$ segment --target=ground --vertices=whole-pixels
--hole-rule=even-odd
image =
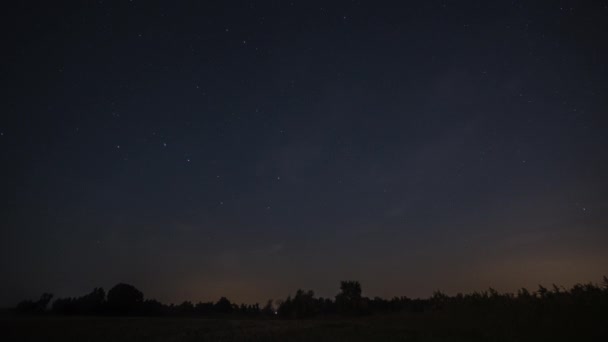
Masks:
[[[23,317],[7,316],[0,318],[0,340],[5,341],[190,341],[381,341],[519,341],[568,340],[572,337],[551,331],[531,331],[523,333],[504,324],[499,324],[493,327],[482,327],[471,321],[465,324],[437,316],[411,315],[391,315],[344,319],[286,320],[211,319],[197,318],[123,318],[101,317]],[[577,341],[590,341],[594,339],[578,336]]]

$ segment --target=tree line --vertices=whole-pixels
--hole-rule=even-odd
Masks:
[[[527,322],[537,317],[567,317],[579,319],[583,317],[600,317],[608,319],[608,278],[604,277],[601,284],[577,284],[568,289],[554,285],[550,288],[539,286],[535,292],[523,288],[515,293],[501,293],[491,288],[485,291],[450,296],[438,291],[426,299],[413,299],[406,297],[395,297],[391,299],[363,297],[360,283],[356,281],[341,281],[339,293],[333,298],[315,297],[314,291],[298,290],[294,295],[278,301],[269,300],[265,305],[261,306],[257,303],[252,305],[237,304],[224,297],[214,302],[202,302],[194,303],[187,301],[177,305],[173,304],[167,305],[153,299],[145,299],[143,293],[132,285],[121,283],[114,286],[106,293],[103,288],[96,288],[90,293],[80,297],[53,299],[53,294],[45,293],[37,300],[24,300],[17,305],[14,312],[28,314],[88,315],[141,316],[189,316],[310,318],[320,316],[359,316],[388,313],[407,313],[412,314],[442,312],[458,315],[469,314],[477,314],[483,319],[498,315]]]

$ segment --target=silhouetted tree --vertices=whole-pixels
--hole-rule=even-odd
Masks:
[[[101,288],[95,288],[92,292],[84,296],[76,298],[72,298],[58,299],[53,303],[52,310],[54,313],[87,315],[92,314],[102,314],[105,310],[106,298],[105,291]]]
[[[322,314],[331,314],[335,313],[335,307],[334,303],[331,299],[322,297],[318,299],[317,298],[317,303],[318,311]]]
[[[221,297],[218,301],[214,306],[214,311],[217,313],[224,314],[228,314],[232,313],[234,308],[233,307],[232,303],[225,297]]]
[[[314,297],[314,292],[310,290],[308,291],[298,290],[295,296],[292,301],[292,316],[296,318],[304,318],[311,317],[317,314],[318,311]]]
[[[362,292],[360,283],[356,281],[342,281],[340,288],[341,292],[335,297],[337,311],[346,314],[362,314],[369,313],[369,301],[367,298],[363,298],[361,294]]]
[[[108,292],[107,299],[108,308],[111,313],[124,315],[140,313],[143,301],[143,293],[133,286],[128,284],[120,283],[116,285]]]
[[[45,313],[48,305],[52,298],[53,298],[53,294],[47,293],[43,293],[38,301],[25,300],[17,304],[16,310],[18,313],[37,314]]]
[[[271,316],[275,314],[275,311],[273,305],[273,300],[271,299],[269,299],[264,307],[262,308],[261,313],[267,316]]]
[[[355,301],[360,299],[362,291],[360,283],[356,281],[342,281],[340,287],[341,293],[339,294],[344,300],[349,301]]]
[[[294,297],[289,296],[286,300],[280,303],[277,311],[280,316],[290,318],[304,318],[311,317],[319,313],[318,301],[314,299],[314,291],[305,291],[298,289]]]
[[[447,305],[449,301],[449,297],[440,291],[435,291],[432,296],[430,300],[432,308],[435,310],[440,309]]]

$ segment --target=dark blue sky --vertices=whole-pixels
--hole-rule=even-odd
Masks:
[[[334,296],[339,280],[357,279],[368,296],[429,296],[437,288],[451,293],[491,287],[512,291],[520,286],[598,281],[608,268],[608,67],[608,4],[604,1],[492,1],[431,1],[383,3],[359,1],[250,1],[158,2],[122,1],[22,3],[2,10],[2,100],[0,104],[1,242],[2,306],[48,290],[60,296],[85,294],[93,288],[128,281],[160,301],[216,300],[221,294],[239,302],[263,302],[269,298],[282,298],[299,287],[315,289],[320,296]]]

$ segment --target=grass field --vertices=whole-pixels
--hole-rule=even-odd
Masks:
[[[438,316],[414,315],[409,316],[392,315],[345,319],[299,320],[255,320],[184,318],[123,318],[89,317],[23,317],[5,316],[0,319],[0,340],[5,341],[543,341],[547,340],[556,341],[595,341],[598,336],[587,336],[589,331],[568,331],[564,332],[559,329],[545,328],[534,329],[509,326],[508,322],[501,322],[491,326],[478,324],[472,321],[466,323]]]

